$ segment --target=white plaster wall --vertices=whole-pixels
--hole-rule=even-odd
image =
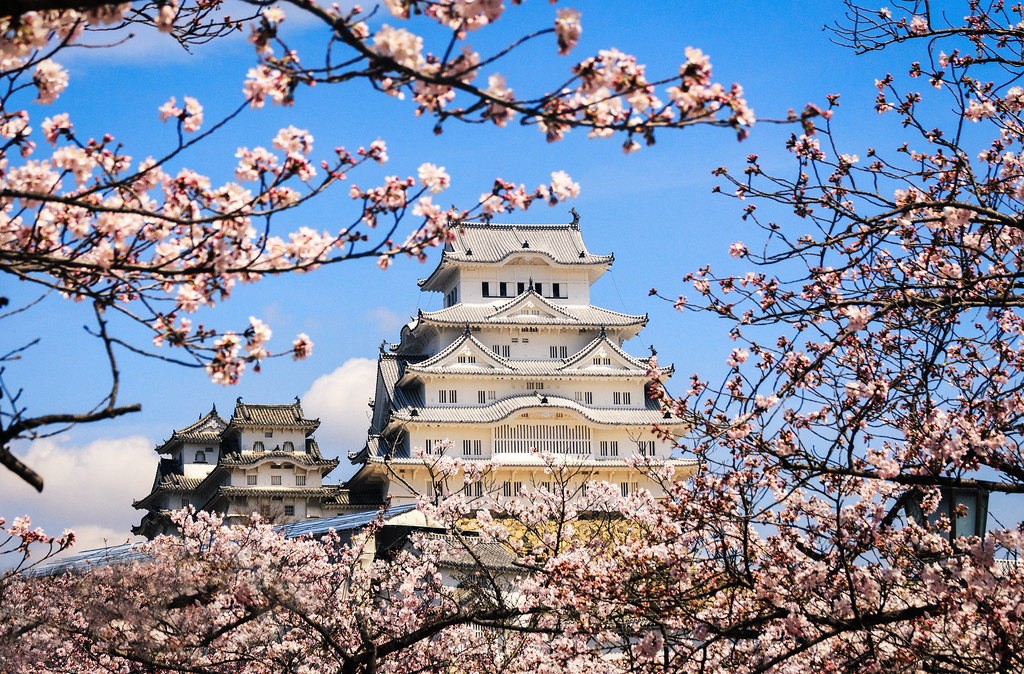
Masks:
[[[255,441],[263,442],[265,451],[271,451],[278,447],[284,448],[285,442],[292,442],[296,453],[305,453],[305,435],[303,431],[272,429],[260,429],[258,430],[246,430],[241,433],[241,446],[243,452],[252,452]],[[268,431],[273,434],[270,438],[265,436]]]
[[[522,283],[528,288],[531,278],[535,285],[539,283],[542,287],[542,295],[557,304],[590,304],[588,273],[584,267],[561,268],[548,266],[543,257],[534,258],[540,264],[515,263],[497,267],[462,268],[458,281],[460,301],[464,303],[500,303],[518,295],[518,284]],[[551,298],[553,283],[559,283],[561,299]],[[485,280],[490,284],[489,291],[493,297],[483,297],[482,284]],[[505,297],[497,297],[501,281],[507,284]]]

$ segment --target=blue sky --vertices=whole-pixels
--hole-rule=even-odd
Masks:
[[[350,181],[369,187],[388,174],[413,175],[423,161],[446,167],[453,186],[434,201],[466,208],[499,176],[532,187],[548,180],[552,171],[565,170],[581,185],[581,195],[572,204],[536,207],[500,220],[521,222],[568,222],[570,205],[579,211],[585,240],[593,253],[615,253],[614,269],[596,284],[593,302],[616,311],[651,314],[648,328],[626,348],[637,355],[656,345],[662,363],[674,362],[680,381],[691,372],[721,373],[730,348],[726,323],[682,314],[647,295],[652,286],[671,296],[685,291],[681,275],[709,263],[718,269],[740,269],[727,253],[733,240],[757,241],[760,236],[740,220],[740,204],[713,192],[715,166],[740,166],[749,152],[760,154],[767,169],[793,170],[784,143],[793,127],[758,124],[748,140],[738,144],[730,129],[693,128],[658,135],[658,144],[626,157],[618,140],[590,141],[579,131],[552,145],[535,128],[447,125],[441,137],[432,134],[433,120],[414,118],[412,102],[386,98],[358,84],[300,90],[294,107],[247,112],[181,163],[221,181],[229,179],[237,146],[268,145],[278,129],[289,124],[309,129],[315,139],[314,156],[326,156],[337,144],[353,148],[384,138],[391,158],[387,167],[353,174]],[[72,429],[56,438],[17,448],[43,472],[49,487],[38,497],[6,472],[0,473],[0,515],[30,514],[50,531],[73,526],[84,533],[84,546],[122,542],[141,515],[129,503],[149,492],[156,455],[152,446],[215,405],[227,415],[238,395],[251,402],[286,402],[302,394],[309,412],[325,422],[318,436],[325,453],[342,456],[359,442],[372,389],[373,360],[381,340],[396,340],[400,326],[420,309],[440,308],[441,296],[419,293],[415,281],[430,273],[437,251],[425,266],[405,259],[383,273],[370,260],[342,264],[306,275],[283,277],[238,289],[226,304],[199,318],[225,328],[245,325],[250,314],[268,321],[275,334],[270,347],[287,348],[295,334],[306,331],[315,342],[314,355],[305,362],[274,361],[230,389],[210,383],[204,372],[122,354],[122,402],[141,402],[143,411],[117,420]],[[843,94],[835,125],[849,152],[863,154],[867,145],[893,146],[899,122],[873,112],[874,80],[891,71],[899,77],[907,67],[899,52],[860,57],[832,44],[822,26],[835,20],[833,3],[673,2],[566,3],[582,11],[583,37],[570,57],[557,57],[553,36],[541,41],[520,59],[496,67],[518,92],[537,91],[562,80],[576,61],[611,45],[638,57],[652,77],[676,72],[686,46],[697,46],[711,57],[716,81],[741,83],[759,118],[780,118],[812,101],[824,106],[826,93]],[[157,108],[171,96],[195,95],[205,106],[207,122],[241,102],[241,80],[255,59],[244,39],[223,40],[187,55],[162,36],[141,35],[117,49],[78,51],[63,59],[72,79],[68,91],[48,110],[33,109],[34,127],[47,114],[68,111],[80,132],[114,134],[137,160],[171,145],[174,131],[158,121]],[[100,347],[81,330],[89,318],[82,307],[52,298],[5,328],[5,347],[38,335],[43,341],[9,372],[20,377],[33,412],[78,408],[96,402],[106,383]],[[473,45],[491,44],[552,24],[555,9],[542,1],[509,8],[500,23],[471,37]],[[282,231],[302,225],[331,230],[355,216],[345,184],[278,223]],[[322,31],[290,10],[282,32],[310,61],[325,37]],[[343,478],[351,470],[345,460],[333,477]],[[148,339],[130,327],[125,334]]]

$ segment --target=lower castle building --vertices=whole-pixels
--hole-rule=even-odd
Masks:
[[[325,478],[338,466],[338,459],[325,459],[312,435],[321,422],[304,417],[300,402],[297,397],[293,404],[248,404],[238,399],[229,421],[223,419],[214,408],[190,426],[173,432],[170,438],[155,448],[161,457],[150,494],[134,503],[134,507],[146,511],[140,524],[132,529],[134,534],[150,537],[175,530],[168,513],[186,506],[224,514],[227,523],[244,523],[255,513],[269,521],[283,524],[381,507],[381,498],[352,499],[349,491],[336,484],[327,484]]]

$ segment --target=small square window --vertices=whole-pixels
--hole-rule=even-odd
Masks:
[[[254,474],[246,476],[246,484],[249,486],[255,486],[257,483],[257,475]]]
[[[295,516],[295,506],[290,504],[284,506],[284,516]]]
[[[265,431],[265,437],[268,438],[272,438],[273,436],[273,431]]]
[[[275,476],[271,476],[271,485],[281,485],[282,483],[282,476],[278,475],[273,475]]]
[[[304,475],[297,475],[295,478],[295,484],[298,486],[305,486],[306,484],[306,476]]]

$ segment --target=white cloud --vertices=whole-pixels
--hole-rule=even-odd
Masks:
[[[407,323],[409,319],[401,316],[387,307],[381,306],[366,312],[365,317],[366,320],[373,323],[378,332],[385,333],[391,333],[395,332]]]
[[[318,417],[322,423],[315,436],[323,453],[328,456],[339,456],[345,465],[347,452],[361,448],[365,442],[369,421],[368,401],[374,396],[376,380],[376,361],[364,358],[352,358],[331,373],[319,377],[302,397],[303,411],[308,417]]]
[[[99,440],[83,446],[71,445],[66,437],[40,439],[32,443],[21,459],[43,476],[45,483],[44,491],[40,494],[6,470],[0,472],[0,514],[9,520],[21,515],[30,515],[34,525],[42,526],[48,535],[58,535],[66,528],[74,529],[78,535],[74,550],[85,550],[104,546],[121,544],[131,538],[130,527],[141,519],[142,513],[132,508],[132,501],[145,496],[155,473],[157,458],[151,439],[141,436]]]

